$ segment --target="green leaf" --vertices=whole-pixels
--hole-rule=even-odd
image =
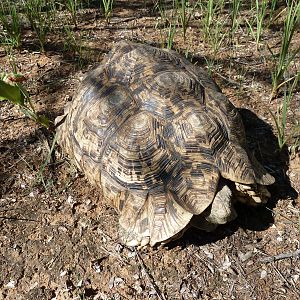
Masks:
[[[11,85],[7,83],[2,80],[0,80],[0,101],[3,100],[8,100],[15,104],[22,105],[24,105],[24,97],[20,90],[18,86]]]
[[[51,122],[46,116],[42,115],[41,115],[39,116],[38,117],[38,122],[47,128],[49,128],[51,124]]]
[[[35,121],[37,121],[38,117],[37,116],[32,110],[25,106],[21,106],[20,109],[25,115],[26,116]]]

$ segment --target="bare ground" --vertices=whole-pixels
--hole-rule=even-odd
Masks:
[[[248,141],[257,157],[276,178],[276,182],[270,189],[272,197],[266,207],[252,208],[241,205],[237,207],[239,218],[209,234],[190,228],[182,238],[168,245],[143,250],[129,249],[119,243],[117,231],[118,216],[110,205],[102,200],[100,191],[90,185],[58,148],[52,155],[49,163],[45,164],[54,136],[24,117],[17,108],[8,103],[0,103],[0,229],[0,299],[238,299],[300,299],[300,261],[295,252],[300,249],[300,205],[298,193],[300,189],[300,153],[290,156],[287,148],[282,151],[278,149],[274,122],[269,111],[275,113],[283,95],[270,103],[271,82],[269,58],[270,54],[265,48],[257,52],[255,45],[241,28],[237,44],[224,46],[217,56],[213,56],[210,48],[202,41],[198,20],[193,20],[188,31],[188,39],[184,42],[179,31],[175,39],[174,48],[183,53],[187,50],[193,55],[193,62],[205,66],[205,59],[214,62],[212,75],[225,93],[240,110],[246,127]],[[117,1],[111,22],[108,26],[95,9],[82,10],[80,15],[79,30],[84,38],[85,54],[84,64],[79,67],[71,53],[64,52],[58,33],[49,38],[45,53],[40,53],[32,32],[28,28],[22,50],[14,52],[16,63],[20,71],[28,77],[27,86],[39,111],[48,115],[52,120],[63,111],[64,104],[71,98],[82,76],[108,52],[114,42],[123,38],[136,40],[159,46],[162,42],[155,26],[157,17],[143,1],[136,1],[132,4],[128,1]],[[298,92],[291,104],[287,131],[292,145],[292,128],[300,116],[300,97]],[[281,33],[278,26],[265,32],[263,37],[274,51],[279,48]],[[0,60],[1,69],[9,70],[9,60],[2,48]],[[286,253],[296,255],[272,261],[273,256]]]

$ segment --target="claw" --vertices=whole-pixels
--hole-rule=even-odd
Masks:
[[[132,247],[138,246],[140,243],[138,240],[134,239],[133,240],[127,241],[125,243],[127,246]]]
[[[141,242],[140,246],[141,244],[141,247],[146,246],[148,243],[149,245],[150,239],[150,237],[148,236],[146,236],[142,238]]]
[[[254,196],[250,197],[256,202],[254,203],[262,203],[262,199],[258,196]]]

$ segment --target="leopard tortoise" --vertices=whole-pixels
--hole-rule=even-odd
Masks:
[[[237,110],[203,69],[194,65],[173,51],[159,49],[143,44],[121,41],[109,53],[99,67],[91,71],[82,82],[74,99],[65,109],[64,115],[57,118],[58,127],[57,131],[59,143],[68,155],[73,158],[78,166],[91,182],[101,187],[104,197],[110,201],[119,213],[119,234],[122,241],[129,246],[143,246],[149,244],[163,243],[178,237],[190,223],[208,231],[212,230],[219,224],[224,224],[237,216],[233,206],[234,201],[239,200],[252,204],[264,202],[271,196],[265,186],[274,183],[274,179],[247,149],[242,120]]]

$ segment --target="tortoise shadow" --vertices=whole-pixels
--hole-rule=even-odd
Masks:
[[[200,246],[221,240],[234,234],[237,230],[241,228],[245,230],[258,231],[263,231],[270,227],[274,223],[273,210],[279,200],[296,199],[298,196],[297,192],[292,187],[289,179],[286,175],[289,165],[289,155],[287,147],[280,150],[278,144],[277,138],[274,134],[271,126],[261,119],[254,113],[246,109],[238,109],[244,123],[248,148],[253,151],[257,159],[268,171],[276,180],[274,184],[268,187],[271,194],[271,198],[266,205],[255,207],[244,205],[246,204],[238,203],[235,206],[238,216],[235,220],[227,224],[218,226],[216,230],[208,233],[195,228],[190,228],[186,231],[181,239],[170,242],[166,247],[171,248],[178,246],[184,247],[187,245],[192,244]]]

